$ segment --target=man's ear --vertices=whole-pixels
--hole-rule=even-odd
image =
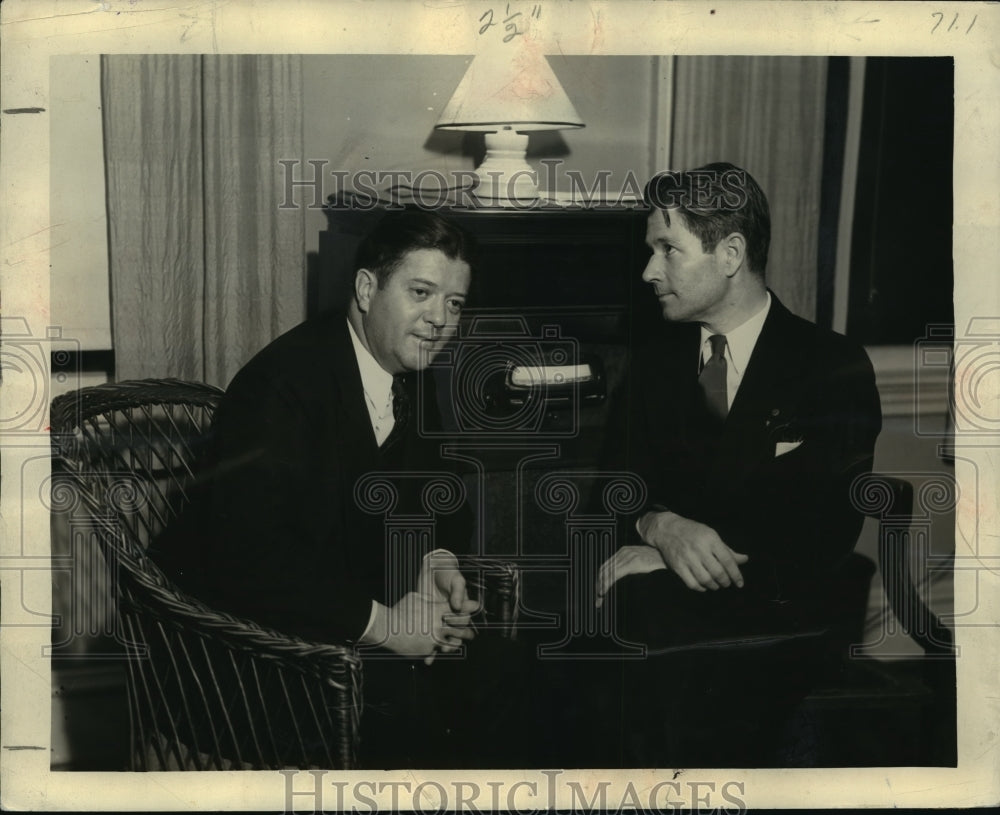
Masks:
[[[732,277],[738,270],[746,265],[747,254],[746,239],[740,232],[734,232],[721,240],[718,247],[721,251],[723,260],[725,264],[727,277]]]
[[[357,270],[354,283],[354,290],[355,298],[358,308],[362,313],[366,313],[370,306],[371,298],[373,291],[377,288],[378,282],[375,273],[365,268],[361,268]]]

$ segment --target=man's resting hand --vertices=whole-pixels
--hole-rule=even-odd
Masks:
[[[463,640],[472,640],[475,631],[470,627],[470,614],[451,614],[447,601],[432,599],[419,592],[409,592],[394,606],[385,610],[386,623],[385,636],[379,641],[382,646],[398,654],[409,656],[423,656],[426,664],[432,664],[436,650],[447,653],[457,650]]]
[[[658,550],[650,545],[628,545],[621,548],[600,566],[596,588],[596,608],[603,605],[605,595],[617,580],[632,574],[641,574],[668,568]]]
[[[375,622],[361,642],[368,644],[377,644],[399,654],[409,656],[423,656],[425,663],[431,665],[437,652],[450,653],[459,649],[463,642],[474,638],[475,632],[470,616],[478,610],[478,604],[469,598],[464,577],[459,570],[457,560],[453,554],[444,550],[439,550],[426,555],[417,582],[417,590],[404,595],[395,606],[388,608],[376,602]]]
[[[467,614],[476,612],[479,605],[469,599],[465,578],[460,571],[456,556],[447,550],[439,549],[431,552],[424,557],[418,581],[418,591],[430,597],[446,600],[452,612]]]
[[[714,530],[706,525],[683,517],[673,512],[648,512],[637,521],[636,529],[641,539],[658,550],[664,561],[682,580],[686,586],[696,591],[715,590],[733,585],[741,588],[744,582],[739,567],[750,559],[747,555],[735,551],[725,544]]]
[[[450,653],[458,650],[464,640],[470,640],[476,635],[470,616],[479,610],[479,604],[469,598],[465,579],[459,569],[457,558],[451,552],[442,549],[433,551],[425,556],[418,580],[418,589],[421,594],[433,598],[436,603],[444,602],[447,606],[442,613],[443,636],[435,639],[436,649],[442,653]],[[433,651],[424,661],[430,666],[434,659]]]

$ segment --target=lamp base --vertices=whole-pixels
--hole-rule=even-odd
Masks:
[[[487,151],[484,161],[477,170],[478,182],[474,191],[477,197],[499,200],[515,200],[534,199],[538,198],[537,174],[525,160],[529,136],[510,129],[505,129],[497,132],[484,134]]]

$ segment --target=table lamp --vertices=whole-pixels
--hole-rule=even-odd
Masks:
[[[583,122],[543,54],[528,48],[520,49],[500,49],[476,55],[436,124],[436,129],[484,132],[487,152],[484,161],[477,169],[476,197],[500,201],[538,198],[537,173],[526,161],[529,131],[554,130],[585,127]]]

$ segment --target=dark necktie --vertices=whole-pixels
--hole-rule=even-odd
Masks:
[[[728,413],[727,382],[727,364],[725,356],[726,342],[726,336],[717,334],[709,337],[712,351],[710,358],[705,364],[699,376],[699,384],[703,392],[707,410],[712,416],[721,421],[725,419]]]
[[[410,401],[403,376],[397,373],[393,378],[391,389],[392,397],[392,406],[394,421],[394,426],[383,444],[385,446],[397,440],[402,434],[410,417]]]

